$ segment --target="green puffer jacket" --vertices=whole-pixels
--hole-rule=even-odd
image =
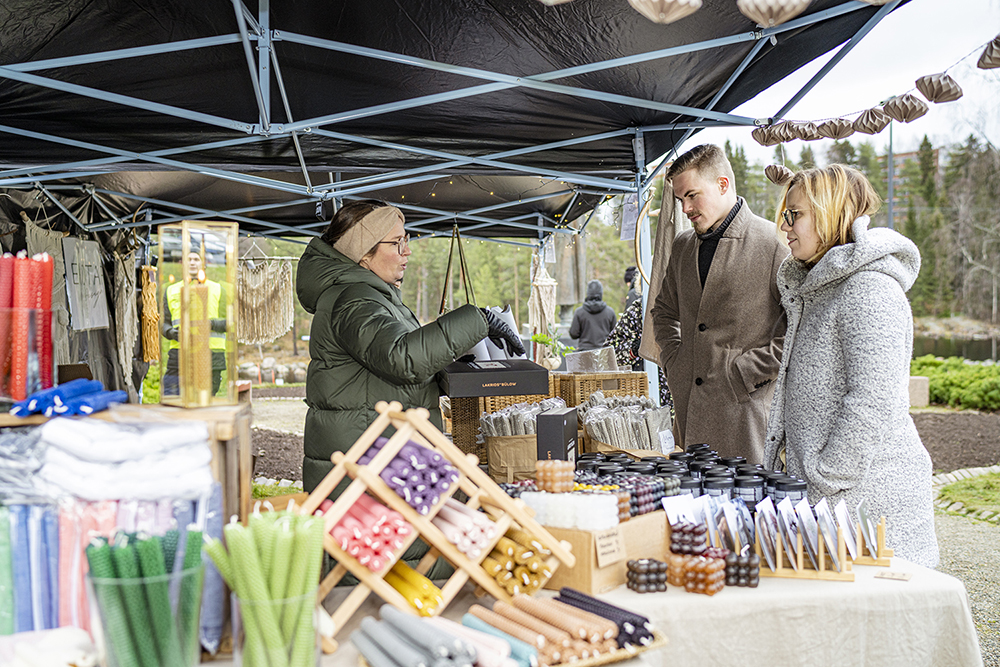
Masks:
[[[429,408],[432,421],[440,428],[439,391],[436,374],[487,335],[487,326],[481,312],[473,306],[463,306],[423,326],[401,300],[399,289],[384,282],[375,274],[353,262],[320,239],[313,239],[299,261],[296,290],[303,307],[314,316],[310,334],[310,362],[307,375],[306,402],[309,407],[305,421],[303,475],[304,490],[311,492],[333,467],[330,458],[334,450],[346,452],[377,416],[373,406],[379,401],[399,401],[404,408],[421,407]],[[333,494],[338,496],[350,480],[344,481]]]

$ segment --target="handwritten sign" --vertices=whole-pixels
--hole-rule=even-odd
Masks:
[[[604,531],[595,534],[595,541],[598,568],[601,568],[625,559],[626,555],[623,539],[618,527]]]
[[[109,318],[105,288],[103,263],[99,244],[95,241],[87,241],[72,237],[66,237],[62,239],[66,273],[67,292],[71,319],[71,328],[76,331],[104,328],[109,327]]]

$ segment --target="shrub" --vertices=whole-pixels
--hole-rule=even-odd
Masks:
[[[930,403],[942,404],[961,409],[1000,410],[1000,366],[969,363],[957,356],[942,360],[926,354],[911,361],[911,374],[929,377]]]

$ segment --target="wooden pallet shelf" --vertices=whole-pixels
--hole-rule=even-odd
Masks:
[[[339,632],[372,591],[387,603],[407,613],[417,613],[404,597],[383,579],[388,567],[381,573],[374,573],[340,548],[329,532],[365,492],[404,517],[414,530],[395,555],[399,556],[419,536],[431,548],[415,569],[423,575],[428,571],[438,556],[442,556],[456,568],[441,590],[443,601],[437,612],[442,611],[471,579],[479,589],[498,599],[509,601],[510,596],[480,565],[508,528],[518,527],[531,534],[553,553],[547,564],[552,571],[561,564],[571,568],[576,563],[569,544],[559,541],[533,519],[534,513],[519,500],[512,499],[479,468],[477,457],[464,453],[444,436],[428,419],[429,413],[424,409],[412,409],[402,413],[400,403],[387,404],[381,401],[376,407],[378,416],[347,453],[337,452],[332,457],[334,468],[308,497],[299,509],[301,514],[312,514],[346,476],[354,480],[323,515],[327,532],[324,542],[325,549],[338,563],[321,583],[318,602],[322,602],[338,582],[349,572],[360,582],[331,616],[335,632]],[[378,476],[409,440],[436,451],[459,471],[459,479],[426,515],[418,514]],[[496,524],[497,534],[476,559],[469,558],[447,539],[431,520],[443,504],[459,489],[468,497],[467,505],[475,509],[482,507]],[[397,429],[377,454],[364,466],[357,462],[389,426]],[[331,652],[337,648],[336,641],[324,641],[324,651]]]

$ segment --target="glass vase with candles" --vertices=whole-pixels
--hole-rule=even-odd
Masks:
[[[234,223],[184,221],[159,226],[158,297],[160,307],[161,373],[161,403],[191,408],[236,403],[237,295],[236,286],[238,225]]]

